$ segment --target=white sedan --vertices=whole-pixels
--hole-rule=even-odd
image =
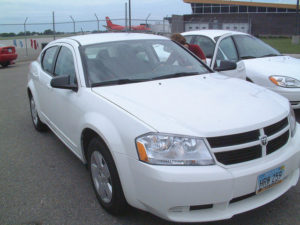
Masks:
[[[70,37],[50,42],[43,50],[37,60],[31,63],[28,78],[28,94],[33,124],[37,131],[42,131],[49,127],[79,159],[88,166],[95,193],[101,205],[108,211],[115,214],[123,212],[127,204],[152,213],[167,220],[188,222],[211,221],[229,218],[235,215],[261,206],[277,198],[297,184],[299,178],[300,156],[300,131],[289,103],[285,98],[264,88],[239,79],[231,78],[214,72],[183,47],[163,37],[143,34],[110,33]],[[236,67],[235,63],[226,63],[221,66],[224,71]]]
[[[202,48],[208,59],[208,65],[213,69],[217,69],[220,60],[228,60],[237,63],[237,69],[223,72],[223,74],[244,79],[272,90],[288,98],[293,108],[298,110],[300,107],[300,59],[282,55],[276,50],[260,40],[250,35],[244,33],[231,31],[219,30],[202,30],[198,31],[193,31],[182,33],[189,43],[196,44]]]

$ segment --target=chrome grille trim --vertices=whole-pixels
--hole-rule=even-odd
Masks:
[[[236,134],[218,137],[211,137],[207,138],[207,141],[215,158],[217,162],[226,166],[235,165],[239,163],[245,163],[257,159],[265,157],[275,152],[285,145],[289,141],[290,135],[288,117],[285,118],[277,122],[270,125],[257,130],[252,131],[239,134]],[[258,157],[248,157],[251,152],[251,148],[255,149],[257,146],[261,146],[261,155]],[[274,149],[270,151],[268,148],[268,143],[273,143]],[[245,142],[247,133],[250,135],[248,142]],[[233,160],[232,156],[236,156],[240,159]],[[236,140],[226,140],[227,138],[236,138]],[[224,142],[225,146],[219,146],[222,144],[222,140],[225,140]],[[266,130],[268,134],[272,134],[268,136],[265,132]],[[252,138],[256,136],[256,141]],[[225,145],[231,143],[234,145]],[[268,139],[266,141],[262,139]],[[278,142],[278,146],[276,145]],[[245,159],[249,158],[249,160]]]

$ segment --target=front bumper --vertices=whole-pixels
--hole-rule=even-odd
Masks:
[[[159,166],[149,165],[123,155],[117,155],[118,161],[123,161],[120,176],[124,192],[128,203],[136,207],[150,212],[158,216],[168,220],[180,222],[199,222],[220,220],[230,218],[234,215],[259,207],[277,198],[297,184],[299,178],[300,156],[300,139],[299,124],[298,131],[294,137],[290,139],[288,143],[279,150],[268,156],[251,162],[238,164],[228,167],[223,167],[218,165],[210,166]],[[253,194],[256,190],[257,180],[258,175],[283,165],[285,166],[285,178],[283,182],[257,195]]]
[[[288,88],[277,87],[269,89],[285,97],[289,100],[291,104],[293,109],[300,109],[300,88]]]

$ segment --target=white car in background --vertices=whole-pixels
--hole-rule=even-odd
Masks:
[[[300,131],[289,103],[284,97],[254,84],[215,73],[186,49],[164,37],[144,34],[107,33],[64,38],[49,43],[42,51],[38,59],[31,64],[28,79],[28,94],[33,124],[38,131],[43,131],[47,125],[82,162],[88,165],[93,187],[100,204],[108,211],[115,214],[123,212],[127,203],[135,207],[152,213],[167,220],[190,222],[209,221],[229,218],[235,215],[261,206],[277,198],[297,184],[299,178],[300,156]],[[231,69],[237,67],[235,63],[223,65],[223,69]]]
[[[218,70],[218,66],[221,60],[228,60],[237,63],[237,68],[233,70],[227,71],[222,73],[227,75],[244,79],[259,85],[263,86],[284,96],[289,100],[294,109],[300,109],[300,59],[282,55],[276,50],[267,44],[251,35],[239,32],[220,30],[201,30],[182,33],[182,34],[186,38],[188,43],[199,45],[205,53],[208,60],[207,64],[213,69]]]

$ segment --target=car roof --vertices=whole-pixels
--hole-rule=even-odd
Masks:
[[[182,33],[182,35],[186,36],[189,35],[202,35],[210,37],[212,39],[214,39],[216,37],[221,36],[225,34],[237,34],[248,35],[248,34],[240,32],[235,31],[223,30],[198,30],[196,31],[190,31]]]
[[[117,41],[134,40],[138,40],[155,39],[168,40],[168,38],[162,36],[149,34],[135,33],[119,33],[113,32],[115,33],[108,33],[92,34],[75,36],[64,38],[58,40],[54,42],[68,41],[73,40],[77,42],[81,45],[89,45],[99,43],[112,42]]]

